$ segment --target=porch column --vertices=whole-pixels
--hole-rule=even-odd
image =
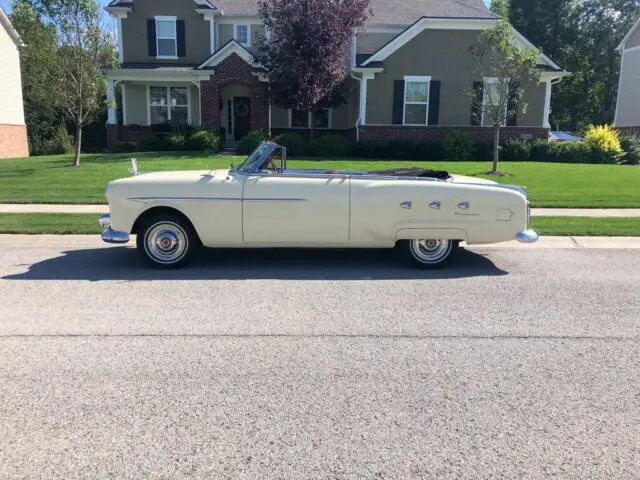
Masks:
[[[108,113],[107,124],[111,124],[113,125],[117,123],[117,119],[115,105],[115,80],[107,80],[107,97]]]
[[[366,115],[367,93],[367,81],[375,76],[371,73],[363,73],[362,78],[360,96],[360,125],[366,125]]]
[[[550,107],[552,88],[552,84],[550,80],[545,83],[545,97],[544,110],[543,127],[547,128],[551,128],[550,121]]]

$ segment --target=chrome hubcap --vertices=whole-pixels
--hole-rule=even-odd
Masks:
[[[156,261],[162,263],[174,263],[183,258],[187,251],[188,245],[188,240],[187,235],[181,226],[170,222],[162,222],[155,225],[148,230],[145,241],[145,247],[149,255]]]
[[[436,263],[447,257],[452,248],[452,242],[445,239],[422,239],[420,240],[412,240],[410,243],[411,252],[416,259],[424,263]]]

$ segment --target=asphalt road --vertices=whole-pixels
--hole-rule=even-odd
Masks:
[[[386,252],[211,252],[193,269],[175,272],[146,271],[131,248],[27,246],[5,247],[0,254],[0,478],[74,478],[385,479],[457,478],[526,478],[625,479],[640,478],[640,254],[637,250],[475,250],[462,254],[457,266],[442,272],[422,272],[398,266]]]

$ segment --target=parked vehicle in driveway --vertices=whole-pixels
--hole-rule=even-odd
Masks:
[[[416,168],[379,171],[296,170],[287,168],[286,149],[272,142],[263,142],[240,166],[206,171],[184,171],[137,174],[137,167],[134,176],[110,182],[106,191],[110,213],[100,218],[103,241],[111,243],[127,243],[131,234],[136,234],[137,248],[144,259],[153,266],[161,268],[181,267],[189,262],[200,247],[297,248],[395,248],[406,261],[420,268],[438,268],[451,261],[462,240],[468,244],[488,244],[516,239],[522,242],[535,242],[539,236],[528,227],[530,209],[526,191],[523,187],[501,185],[487,180],[451,175],[447,172]]]

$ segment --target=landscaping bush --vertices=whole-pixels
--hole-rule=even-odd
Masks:
[[[422,142],[417,142],[415,147],[415,154],[416,156],[412,159],[432,162],[441,161],[443,158],[443,146],[442,142],[430,141],[426,141]]]
[[[354,157],[361,158],[373,159],[380,158],[380,151],[382,150],[383,144],[379,142],[369,141],[361,141],[359,142],[354,142],[352,146],[352,154]]]
[[[474,145],[470,136],[462,132],[456,131],[451,131],[446,134],[442,144],[443,155],[443,159],[447,161],[469,161],[472,159],[474,151]]]
[[[217,152],[220,147],[220,137],[209,131],[205,130],[199,130],[194,133],[185,141],[184,148],[185,150],[194,151],[208,151]]]
[[[316,139],[315,142],[311,148],[311,153],[316,156],[325,157],[345,157],[350,156],[352,150],[350,142],[344,136],[336,134],[329,134]]]
[[[170,136],[166,138],[165,142],[165,146],[166,150],[171,151],[183,151],[185,144],[185,137],[180,134],[176,134]]]
[[[620,161],[624,154],[620,143],[619,132],[606,125],[596,126],[590,125],[587,130],[584,137],[584,143],[591,148],[590,163],[601,163],[614,164]]]
[[[268,133],[259,131],[253,131],[240,140],[237,147],[237,153],[240,155],[247,155],[254,151],[261,142],[265,140],[269,137]]]
[[[501,161],[529,161],[530,159],[532,147],[532,142],[524,140],[511,140],[502,147],[501,154]]]
[[[625,135],[620,138],[620,142],[622,150],[624,151],[624,155],[622,159],[622,163],[629,165],[636,165],[640,164],[640,136],[634,135]]]
[[[31,136],[29,139],[29,146],[31,155],[52,155],[73,153],[74,149],[74,138],[68,133],[66,128],[64,125],[60,125],[55,130],[51,136],[42,138],[41,137]]]
[[[120,142],[116,144],[111,148],[112,153],[130,153],[135,151],[135,145],[129,142]]]
[[[165,146],[163,139],[156,136],[152,134],[148,135],[145,135],[139,138],[136,145],[136,151],[141,152],[150,152],[163,151]]]
[[[493,146],[493,142],[475,142],[474,145],[474,156],[473,160],[480,161],[488,162],[493,160],[493,155],[494,151]]]
[[[284,133],[275,138],[276,143],[282,146],[287,148],[288,155],[293,156],[300,156],[306,154],[308,150],[308,146],[306,141],[298,134],[294,133]]]

